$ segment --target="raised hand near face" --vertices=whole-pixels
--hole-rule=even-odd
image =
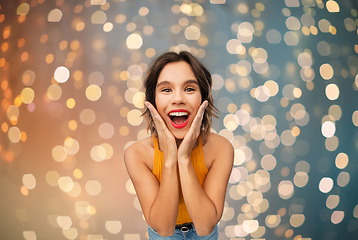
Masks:
[[[195,148],[196,143],[200,133],[201,127],[202,122],[205,110],[209,102],[205,100],[201,105],[197,112],[197,113],[188,132],[185,134],[184,138],[179,147],[178,152],[178,159],[180,160],[184,159],[188,160],[190,156],[191,151]]]
[[[162,151],[164,155],[164,159],[166,160],[173,161],[177,162],[177,147],[175,139],[171,132],[168,129],[164,121],[161,117],[160,115],[154,107],[150,102],[146,101],[145,104],[149,110],[153,119],[155,126],[157,131],[159,144]]]

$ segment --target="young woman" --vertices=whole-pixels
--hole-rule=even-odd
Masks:
[[[124,155],[127,170],[136,190],[148,228],[149,239],[218,239],[218,229],[217,224],[222,216],[226,190],[233,163],[234,153],[232,144],[222,136],[210,132],[214,107],[211,92],[212,79],[210,74],[200,61],[188,52],[184,51],[179,53],[169,52],[158,57],[152,65],[145,80],[146,96],[146,110],[144,114],[148,122],[152,136],[137,141],[126,148]]]

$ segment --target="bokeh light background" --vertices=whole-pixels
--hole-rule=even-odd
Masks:
[[[216,105],[220,111],[220,118],[214,121],[213,130],[231,140],[235,147],[235,161],[228,189],[223,217],[219,225],[220,239],[358,239],[357,151],[358,147],[358,88],[357,1],[338,1],[312,0],[248,1],[202,0],[185,1],[83,0],[79,1],[61,0],[2,0],[0,4],[0,96],[1,100],[0,115],[0,239],[78,239],[82,240],[111,239],[138,240],[147,238],[147,230],[134,189],[126,172],[122,157],[125,146],[138,139],[147,136],[145,122],[140,116],[143,109],[143,82],[147,69],[154,57],[166,51],[188,50],[200,59],[213,73],[213,93]]]

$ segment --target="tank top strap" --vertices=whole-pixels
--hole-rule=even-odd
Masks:
[[[155,135],[154,134],[152,137],[153,138],[153,142],[155,150],[155,151],[160,149],[159,148],[157,137],[156,139]]]

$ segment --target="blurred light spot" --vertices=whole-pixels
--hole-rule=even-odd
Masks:
[[[280,224],[281,220],[281,217],[278,215],[267,215],[266,220],[265,218],[265,222],[267,226],[267,227],[271,228],[275,228],[276,227]]]
[[[89,84],[94,85],[101,86],[104,82],[104,76],[101,72],[97,71],[96,71],[89,73],[88,80]]]
[[[140,125],[143,121],[143,117],[141,116],[142,112],[137,109],[133,109],[128,112],[127,119],[128,123],[134,126],[136,126]]]
[[[57,82],[62,83],[66,82],[68,79],[70,75],[70,71],[65,67],[63,66],[61,66],[57,68],[54,73],[54,77]]]
[[[87,109],[89,108],[82,110],[80,114],[80,119],[82,123],[86,125],[90,125],[95,121],[96,117],[95,112],[91,109]]]
[[[75,107],[76,103],[74,99],[73,98],[69,98],[66,102],[66,104],[69,109],[73,109]]]
[[[305,220],[305,216],[302,214],[293,214],[292,216],[291,214],[290,221],[291,226],[295,227],[295,228],[299,227],[303,224]]]
[[[327,85],[325,91],[326,95],[329,100],[336,100],[339,96],[340,92],[338,87],[337,85],[332,83],[332,84]]]
[[[10,141],[10,142],[15,143],[19,142],[21,138],[21,132],[19,128],[14,126],[15,127],[11,127],[8,131],[8,137]]]
[[[73,188],[72,187],[71,191],[67,192],[68,195],[74,198],[78,197],[80,195],[81,191],[81,185],[80,187],[79,183],[75,182]]]
[[[73,138],[67,138],[64,143],[64,147],[67,153],[67,154],[71,155],[75,155],[78,152],[79,148],[79,144],[77,140]]]
[[[328,193],[333,187],[333,181],[332,179],[328,177],[325,177],[321,179],[319,185],[319,190],[323,193]]]
[[[331,137],[335,134],[336,128],[334,123],[330,121],[327,121],[323,123],[321,129],[322,135],[327,138]]]
[[[114,150],[113,152],[113,148],[110,144],[106,143],[102,143],[100,146],[104,149],[105,149],[106,155],[105,153],[105,158],[103,159],[109,159],[113,156]]]
[[[90,3],[91,1],[91,5],[104,5],[105,4],[107,0],[91,0]]]
[[[336,121],[340,119],[342,115],[342,111],[340,106],[338,105],[332,105],[329,109],[328,114],[334,118],[335,121],[336,119]]]
[[[88,86],[86,89],[85,93],[87,98],[91,101],[96,101],[101,97],[102,93],[101,88],[97,85],[93,84],[93,85]]]
[[[56,8],[52,10],[49,13],[47,18],[48,22],[59,22],[61,19],[63,15],[61,10],[60,10]]]
[[[300,172],[304,172],[308,174],[310,170],[310,166],[309,163],[303,160],[301,161],[300,161],[296,164],[295,168],[295,172],[297,173]]]
[[[334,73],[332,66],[330,64],[326,63],[327,64],[322,64],[320,67],[320,73],[323,79],[328,80],[332,78]]]
[[[335,161],[336,167],[340,169],[344,169],[348,164],[349,160],[348,159],[348,155],[344,153],[340,152],[342,153],[339,153],[336,157]]]
[[[98,131],[99,135],[104,139],[110,139],[114,134],[114,128],[112,124],[108,123],[103,123],[99,126]]]
[[[10,105],[6,110],[6,112],[7,116],[10,121],[16,121],[18,119],[19,115],[20,111],[19,113],[19,109],[18,107],[14,105]],[[8,131],[3,131],[6,132]]]
[[[269,80],[265,82],[264,87],[268,88],[270,93],[271,98],[272,97],[276,95],[277,94],[279,90],[279,86],[276,82],[272,80]]]
[[[244,231],[248,233],[252,233],[256,231],[257,230],[259,226],[259,222],[256,220],[245,220],[243,223],[243,227]]]
[[[338,205],[340,201],[340,197],[337,195],[331,195],[327,197],[326,204],[327,208],[332,209],[336,208]]]
[[[299,64],[302,68],[306,67],[310,67],[311,66],[313,62],[312,57],[309,53],[305,52],[304,52],[300,54],[297,59]]]
[[[261,102],[266,102],[269,98],[271,94],[270,90],[268,90],[270,89],[264,86],[260,86],[256,88],[254,94],[256,99]]]
[[[91,22],[94,24],[104,24],[106,22],[107,18],[107,17],[106,13],[100,10],[98,10],[94,12],[91,16]]]
[[[351,18],[346,18],[344,21],[344,26],[346,27],[347,31],[351,32],[355,31],[357,27],[355,21]]]
[[[261,164],[262,168],[268,171],[273,170],[276,166],[276,158],[272,155],[268,154],[268,155],[263,156],[261,160]]]
[[[141,36],[138,34],[134,33],[130,35],[129,35],[126,40],[126,44],[129,49],[138,49],[142,46],[143,42],[143,40]]]
[[[338,147],[339,143],[339,139],[335,136],[333,136],[329,138],[326,138],[325,142],[325,146],[328,151],[335,151]]]
[[[92,148],[90,152],[91,157],[94,161],[99,162],[103,161],[106,158],[107,154],[106,150],[103,146],[97,145],[93,147]]]
[[[63,229],[67,229],[71,227],[72,225],[72,221],[70,217],[68,216],[58,216],[56,219],[56,221],[59,227],[61,227]]]
[[[290,30],[299,30],[301,28],[301,24],[299,19],[293,16],[286,18],[286,27]]]
[[[334,224],[338,224],[343,220],[344,216],[344,212],[342,211],[334,211],[331,216],[331,222]]]
[[[184,34],[187,40],[198,40],[200,38],[201,34],[200,30],[197,26],[193,25],[189,26],[185,29],[185,30]]]
[[[285,43],[289,46],[294,46],[298,44],[299,42],[299,38],[297,34],[293,31],[289,31],[285,33],[284,38]]]
[[[353,216],[356,218],[358,218],[358,205],[356,205],[353,211]]]
[[[329,12],[339,12],[340,10],[338,3],[335,1],[331,0],[326,2],[326,7]]]
[[[249,193],[247,197],[247,202],[252,206],[256,206],[260,205],[263,200],[263,196],[261,192],[257,191],[253,191]]]
[[[74,177],[78,179],[81,179],[83,175],[82,171],[81,170],[77,168],[77,170],[76,168],[73,172]]]
[[[17,8],[17,12],[16,10],[17,15],[27,15],[30,9],[30,5],[27,3],[21,3]]]
[[[106,22],[103,26],[103,28],[104,32],[108,32],[112,31],[113,27],[113,24],[110,22]]]
[[[36,186],[36,181],[35,177],[31,174],[24,174],[22,178],[22,182],[25,187],[30,190],[35,188]]]
[[[238,127],[239,123],[239,119],[236,115],[232,114],[229,114],[225,116],[223,121],[224,125],[228,130],[233,131]]]
[[[22,195],[27,196],[29,194],[29,190],[24,186],[21,186],[20,190],[21,194],[24,194]]]
[[[120,221],[106,221],[105,226],[106,230],[111,233],[113,234],[117,234],[121,231],[122,227],[122,225]]]
[[[344,187],[348,184],[350,180],[350,176],[348,172],[342,172],[338,175],[337,180],[337,182],[338,186],[343,187]]]
[[[291,198],[294,192],[294,187],[291,181],[285,180],[283,181],[281,181],[278,187],[278,191],[281,198],[283,199],[287,199]]]
[[[31,86],[34,83],[35,79],[35,72],[31,70],[26,70],[22,75],[22,80],[23,84],[27,86]]]
[[[37,238],[36,233],[33,231],[23,231],[23,236],[25,240],[36,240]]]
[[[70,192],[72,189],[74,185],[73,180],[69,177],[60,177],[58,181],[58,185],[60,189],[64,192]]]
[[[353,112],[352,117],[352,121],[354,125],[358,127],[358,110],[357,110]]]
[[[140,239],[140,234],[126,234],[128,233],[124,234],[124,240],[140,240],[141,238]]]
[[[272,44],[277,44],[281,42],[282,38],[282,37],[279,31],[275,29],[272,29],[267,32],[266,37],[267,41]]]
[[[136,194],[136,192],[133,184],[131,180],[129,178],[126,183],[126,190],[131,194]]]
[[[302,188],[302,187],[306,186],[306,185],[308,182],[309,177],[308,176],[306,172],[297,172],[294,177],[294,184],[298,187]]]
[[[58,181],[60,177],[60,175],[55,171],[48,171],[46,174],[46,181],[50,186],[54,187],[58,186]]]
[[[35,94],[34,90],[30,88],[24,88],[21,92],[21,99],[23,103],[28,104],[29,104],[34,100]]]
[[[50,85],[47,90],[47,93],[46,94],[49,99],[53,101],[55,101],[59,99],[60,99],[60,98],[62,94],[62,88],[58,85]]]
[[[210,3],[213,4],[225,4],[226,2],[226,0],[210,0]]]
[[[321,32],[326,33],[330,32],[331,23],[326,19],[322,19],[318,22],[318,26],[321,31]]]
[[[90,180],[86,182],[85,188],[88,194],[92,196],[96,196],[100,193],[102,189],[101,185],[98,181],[94,180]]]
[[[296,139],[295,135],[294,137],[291,130],[286,130],[282,132],[281,137],[281,141],[283,145],[287,146],[291,146],[295,143]]]
[[[331,48],[329,44],[325,41],[322,41],[317,44],[317,49],[320,55],[323,56],[329,56],[331,53]],[[333,69],[332,70],[333,72]]]
[[[78,234],[78,233],[77,229],[73,228],[69,228],[65,229],[62,229],[62,234],[63,232],[64,237],[70,240],[73,240],[77,238]]]

